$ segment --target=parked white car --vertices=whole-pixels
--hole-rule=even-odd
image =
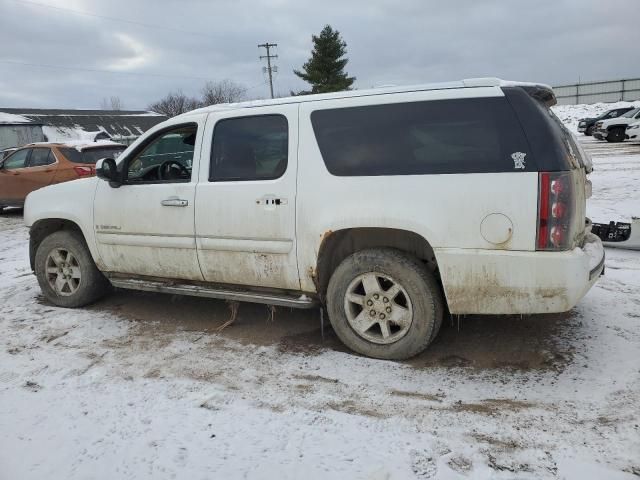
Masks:
[[[593,136],[600,140],[606,140],[609,142],[621,142],[625,140],[626,133],[625,132],[627,126],[640,120],[640,108],[636,108],[616,118],[596,122],[594,129]]]
[[[632,141],[636,141],[640,140],[640,121],[636,121],[636,122],[629,124],[626,129],[626,139],[628,139]]]
[[[604,269],[604,253],[600,240],[591,233],[585,210],[590,161],[549,108],[556,100],[549,86],[474,78],[450,83],[323,94],[207,107],[170,119],[147,132],[116,159],[99,160],[96,177],[45,188],[28,195],[24,217],[30,229],[30,261],[45,297],[58,306],[79,307],[101,298],[110,286],[299,307],[326,306],[332,326],[345,344],[361,354],[388,359],[403,359],[419,353],[435,338],[446,311],[452,314],[526,314],[568,311],[583,297]]]

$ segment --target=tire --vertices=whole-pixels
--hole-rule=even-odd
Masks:
[[[35,258],[35,273],[42,292],[47,299],[57,306],[71,308],[81,307],[94,302],[105,295],[110,290],[110,283],[97,268],[82,236],[78,233],[67,230],[61,230],[53,233],[45,238],[38,247]]]
[[[374,358],[392,360],[403,360],[421,353],[436,336],[441,326],[444,309],[443,293],[436,279],[420,261],[401,251],[389,248],[376,248],[357,252],[348,257],[336,268],[329,282],[326,299],[330,322],[341,341],[355,352]],[[395,324],[391,317],[399,321]]]
[[[613,127],[609,132],[606,138],[607,141],[611,143],[618,143],[624,141],[625,137],[625,128],[623,127]]]
[[[590,126],[585,130],[584,135],[588,136],[592,136],[593,134],[593,126]]]

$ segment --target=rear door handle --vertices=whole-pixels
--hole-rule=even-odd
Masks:
[[[256,200],[256,204],[269,207],[278,206],[287,204],[287,199],[280,197],[276,197],[272,195],[265,195],[265,196]]]
[[[172,197],[172,198],[165,199],[161,201],[161,205],[163,206],[178,207],[184,207],[188,206],[188,200],[182,199],[180,199],[176,197]]]

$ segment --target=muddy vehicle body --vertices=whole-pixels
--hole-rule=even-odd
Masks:
[[[444,314],[529,314],[568,311],[586,294],[604,268],[604,249],[585,218],[586,197],[590,194],[590,161],[548,108],[556,102],[551,87],[489,78],[403,88],[399,87],[296,97],[207,107],[175,117],[153,128],[117,158],[97,162],[97,177],[38,190],[27,198],[25,218],[30,230],[31,264],[47,299],[58,305],[78,308],[103,296],[110,286],[306,308],[325,306],[334,329],[345,345],[362,354],[385,359],[404,359],[421,352],[436,336]]]

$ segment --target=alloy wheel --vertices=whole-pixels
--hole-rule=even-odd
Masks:
[[[57,295],[64,296],[71,296],[78,290],[81,280],[81,270],[77,259],[70,251],[62,248],[56,248],[50,252],[47,257],[45,266],[46,270],[46,277],[49,285]]]
[[[367,272],[356,277],[349,285],[345,295],[344,306],[349,326],[361,337],[376,344],[388,344],[396,342],[408,332],[413,319],[413,309],[411,301],[405,289],[395,280],[389,276],[378,272]]]

